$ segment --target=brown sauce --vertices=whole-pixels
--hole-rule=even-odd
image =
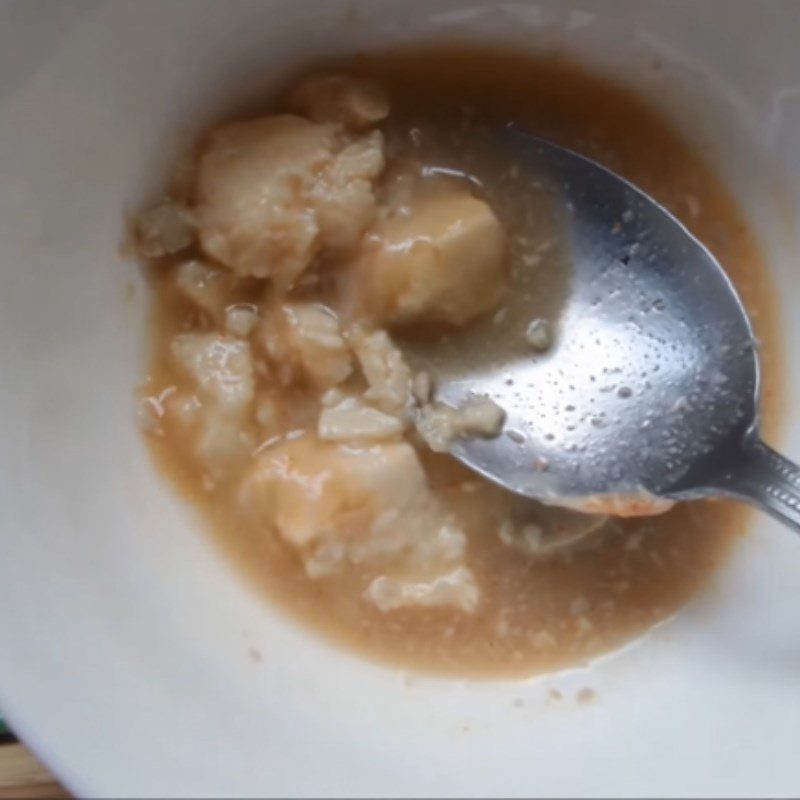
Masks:
[[[363,578],[355,573],[310,580],[294,549],[264,527],[243,524],[231,511],[236,488],[227,486],[208,492],[189,449],[173,438],[148,439],[157,468],[196,508],[204,526],[257,589],[307,627],[370,658],[406,668],[469,677],[512,677],[562,667],[618,646],[674,613],[709,579],[749,520],[745,510],[725,502],[685,503],[656,518],[614,520],[576,546],[547,557],[527,555],[501,541],[496,528],[520,503],[482,481],[448,457],[419,450],[431,485],[457,513],[467,532],[470,565],[481,591],[481,602],[472,614],[452,608],[405,608],[383,613],[362,598]],[[633,181],[673,211],[715,253],[732,278],[752,315],[762,346],[764,419],[776,425],[780,408],[780,348],[773,287],[756,241],[726,188],[665,119],[637,95],[557,58],[539,59],[490,49],[440,49],[364,56],[321,67],[371,78],[386,87],[397,118],[459,119],[466,104],[491,117],[518,122],[538,134],[589,155]],[[181,382],[168,356],[170,337],[192,325],[196,311],[173,290],[163,263],[152,270],[153,310],[150,331],[151,360],[144,392],[150,394]],[[243,285],[240,299],[257,300],[259,290]],[[559,513],[534,510],[552,525],[559,525]],[[297,405],[295,424],[307,424],[301,403]],[[272,112],[277,105],[268,104],[256,113]]]

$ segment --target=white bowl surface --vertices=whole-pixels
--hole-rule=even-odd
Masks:
[[[533,50],[556,43],[576,59],[645,91],[698,143],[711,143],[710,158],[749,212],[781,285],[787,342],[800,339],[800,317],[788,314],[800,299],[794,197],[800,196],[800,4],[792,2],[677,1],[563,2],[242,2],[7,2],[0,6],[0,337],[2,431],[0,457],[0,706],[18,730],[73,791],[83,796],[379,795],[609,796],[798,795],[800,722],[800,542],[764,517],[708,591],[643,640],[588,667],[522,682],[468,682],[409,677],[334,648],[290,622],[246,586],[151,467],[133,424],[131,391],[142,362],[143,285],[127,297],[137,269],[118,258],[122,213],[148,195],[192,133],[228,106],[259,95],[309,57],[429,38],[509,42]],[[791,420],[779,445],[800,457],[800,423]],[[596,701],[581,707],[573,698],[583,686],[596,690]],[[655,53],[665,62],[659,73],[646,68]],[[560,704],[547,701],[551,687],[566,694]]]

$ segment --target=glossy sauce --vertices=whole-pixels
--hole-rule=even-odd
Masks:
[[[157,465],[196,507],[205,526],[255,587],[303,624],[368,657],[410,669],[473,677],[518,676],[578,662],[623,643],[674,613],[709,579],[749,520],[745,510],[725,502],[686,503],[656,518],[613,520],[576,545],[533,556],[497,535],[504,519],[530,517],[552,533],[594,523],[567,512],[548,510],[511,496],[478,478],[447,456],[419,450],[431,484],[464,523],[469,540],[469,563],[483,595],[474,614],[448,608],[413,608],[381,612],[362,598],[363,576],[353,574],[310,580],[295,552],[270,531],[244,524],[231,512],[235,490],[226,486],[209,493],[188,447],[170,438],[148,440]],[[363,56],[321,68],[369,77],[388,89],[393,111],[385,130],[403,158],[405,135],[413,126],[433,133],[473,112],[501,121],[512,120],[545,137],[586,154],[632,180],[675,213],[720,258],[751,312],[762,347],[764,419],[777,425],[780,401],[778,324],[769,273],[743,217],[722,184],[671,126],[638,96],[558,58],[538,59],[486,49],[433,50]],[[171,335],[192,326],[196,311],[172,289],[161,264],[153,270],[152,356],[144,393],[179,382],[168,356]],[[540,267],[542,307],[536,312],[547,317],[563,298],[564,282],[559,279],[557,249]],[[512,202],[496,210],[503,224],[514,228]],[[308,425],[312,412],[295,403],[295,425]],[[240,300],[256,300],[258,289],[242,284]],[[472,170],[492,172],[490,162],[472,163]],[[280,98],[256,113],[280,107]]]

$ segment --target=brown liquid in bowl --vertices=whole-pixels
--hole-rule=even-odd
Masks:
[[[464,521],[469,541],[468,562],[481,589],[481,601],[473,614],[446,607],[380,611],[363,599],[359,575],[350,574],[310,580],[295,552],[273,532],[245,524],[233,513],[234,489],[204,490],[201,473],[188,448],[172,438],[151,440],[152,455],[165,476],[193,503],[206,527],[252,584],[302,623],[332,640],[380,661],[425,671],[466,676],[518,676],[574,663],[623,643],[674,613],[708,580],[748,521],[746,510],[725,502],[684,503],[659,517],[614,521],[577,546],[546,558],[529,556],[501,542],[496,528],[513,500],[475,476],[448,457],[420,452],[431,484]],[[513,120],[540,135],[593,157],[637,184],[674,212],[720,258],[752,314],[762,346],[764,418],[775,425],[780,403],[778,323],[769,272],[740,210],[717,178],[663,117],[635,94],[557,58],[539,59],[487,49],[440,49],[365,56],[321,67],[375,79],[388,90],[396,127],[409,119],[441,121],[462,118],[465,105],[500,120]],[[167,356],[171,336],[191,323],[193,311],[154,270],[154,306],[150,333],[152,352],[147,392],[179,381]],[[540,512],[555,525],[559,514]]]

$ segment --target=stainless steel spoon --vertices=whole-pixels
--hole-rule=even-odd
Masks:
[[[437,376],[437,399],[455,407],[475,395],[487,395],[506,411],[505,431],[497,437],[457,440],[451,452],[466,464],[511,491],[549,503],[582,509],[637,514],[659,510],[671,501],[718,496],[734,497],[757,506],[800,531],[800,469],[763,443],[759,434],[759,369],[756,342],[743,304],[718,261],[674,216],[633,185],[588,159],[510,127],[496,131],[494,146],[511,154],[530,181],[546,179],[563,207],[564,234],[572,267],[571,284],[558,320],[552,347],[544,353],[526,352],[510,341],[507,355],[476,365],[467,357],[459,359],[459,368]]]

